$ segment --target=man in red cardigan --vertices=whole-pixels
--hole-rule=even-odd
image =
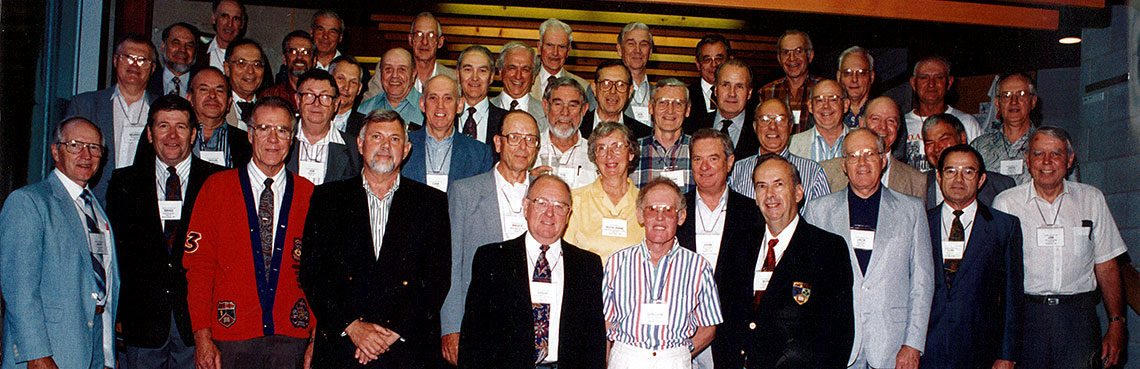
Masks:
[[[291,146],[295,123],[290,103],[275,97],[260,99],[254,108],[249,127],[249,138],[254,152],[250,164],[212,175],[203,186],[190,219],[183,262],[187,272],[188,302],[194,336],[196,367],[204,369],[231,368],[300,368],[311,351],[310,338],[315,322],[297,279],[302,248],[301,237],[313,187],[309,181],[284,169],[284,160]]]

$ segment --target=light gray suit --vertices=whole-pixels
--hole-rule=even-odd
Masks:
[[[477,247],[488,244],[503,242],[502,224],[500,219],[498,197],[495,182],[495,168],[481,174],[455,181],[449,188],[448,197],[452,245],[452,260],[451,287],[440,312],[442,335],[459,332],[464,313],[466,296],[472,279],[471,268]]]
[[[546,132],[549,128],[549,124],[543,108],[541,99],[536,99],[532,97],[528,100],[528,107],[517,107],[523,109],[532,115],[537,122],[540,133]],[[510,112],[510,107],[504,104],[502,96],[505,92],[504,92],[499,95],[490,99],[490,103]]]
[[[873,251],[865,275],[861,270],[850,239],[850,224],[847,198],[849,189],[844,189],[826,196],[809,201],[805,206],[804,217],[808,222],[844,237],[847,242],[854,276],[853,290],[855,318],[855,338],[849,365],[860,359],[875,367],[895,367],[895,356],[903,344],[923,352],[934,287],[934,275],[929,230],[922,200],[882,187]]]

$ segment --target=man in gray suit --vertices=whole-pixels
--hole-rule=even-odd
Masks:
[[[471,282],[471,271],[476,249],[480,246],[516,238],[528,229],[522,210],[523,201],[529,188],[528,168],[533,165],[537,155],[540,137],[535,119],[524,111],[513,111],[504,116],[501,131],[493,138],[495,150],[500,154],[500,160],[491,171],[454,182],[448,194],[449,212],[451,223],[452,251],[451,288],[441,309],[442,349],[445,359],[453,365],[457,365],[459,335],[464,313],[466,295]]]
[[[326,71],[314,68],[301,75],[298,80],[298,90],[295,97],[301,123],[285,168],[304,177],[315,185],[354,177],[359,175],[362,168],[362,159],[356,143],[356,136],[332,128],[331,120],[338,109],[339,92],[335,79]]]
[[[850,132],[844,141],[843,167],[850,185],[842,190],[808,202],[804,214],[805,220],[826,230],[843,236],[848,243],[854,278],[853,290],[855,319],[855,338],[848,367],[861,368],[917,368],[924,347],[933,291],[933,267],[928,225],[921,200],[900,194],[881,185],[881,175],[887,160],[883,139],[870,129],[860,128]]]
[[[497,65],[503,85],[502,93],[491,99],[491,103],[505,110],[524,110],[536,118],[540,132],[546,132],[549,126],[540,99],[533,98],[530,93],[535,73],[534,68],[535,52],[530,46],[518,41],[511,41],[502,46],[496,66]]]

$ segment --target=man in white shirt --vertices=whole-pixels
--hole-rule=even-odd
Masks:
[[[946,113],[954,115],[962,124],[966,130],[967,142],[971,142],[981,134],[982,130],[978,122],[972,115],[948,105],[945,101],[945,97],[955,81],[951,73],[950,64],[948,60],[940,56],[929,56],[919,60],[915,65],[910,84],[918,98],[915,107],[904,116],[906,124],[907,139],[906,144],[908,164],[924,172],[930,171],[932,167],[924,158],[925,154],[922,133],[923,123],[927,117],[939,113]]]
[[[534,61],[536,56],[533,49],[520,41],[511,41],[502,46],[497,64],[503,84],[502,92],[490,101],[506,111],[520,109],[529,113],[537,119],[540,132],[546,131],[549,127],[540,101],[530,95],[531,87],[534,82]]]
[[[543,102],[543,107],[552,127],[542,135],[539,157],[540,161],[536,163],[532,174],[553,174],[558,176],[573,189],[590,184],[597,178],[597,168],[588,158],[588,141],[579,131],[587,106],[584,89],[569,77],[560,77],[549,83]]]
[[[494,61],[490,50],[480,45],[473,45],[461,52],[458,58],[458,64],[459,83],[463,100],[463,109],[458,116],[458,125],[460,132],[488,145],[494,145],[492,138],[500,133],[503,118],[507,111],[491,103],[487,96],[494,72]]]
[[[213,25],[215,36],[206,49],[208,65],[222,70],[224,66],[226,51],[230,43],[240,37],[244,33],[248,19],[248,15],[243,4],[235,0],[213,1],[211,21]]]
[[[647,126],[652,126],[652,121],[648,108],[650,103],[653,87],[648,81],[646,72],[654,44],[652,35],[647,25],[637,22],[633,22],[625,25],[619,35],[617,42],[617,53],[631,74],[632,86],[632,96],[625,114],[630,116]]]

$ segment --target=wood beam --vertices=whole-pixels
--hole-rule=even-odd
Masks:
[[[615,1],[756,10],[769,11],[810,13],[951,23],[1048,30],[1058,30],[1059,14],[1058,10],[1031,8],[1016,6],[959,2],[938,0],[916,0],[894,1],[872,0],[774,0],[756,1],[724,0],[608,0]],[[1025,0],[1029,1],[1052,1],[1050,0]]]
[[[472,15],[484,17],[497,17],[521,19],[533,19],[544,20],[550,18],[556,18],[566,22],[583,21],[581,22],[609,23],[623,25],[630,22],[641,22],[651,26],[662,26],[730,30],[744,29],[747,22],[742,20],[655,14],[548,8],[542,8],[510,6],[441,3],[435,7],[435,13],[449,14]],[[687,3],[687,1],[681,0],[676,3]]]
[[[1059,6],[1081,7],[1094,8],[1101,8],[1105,7],[1105,0],[1004,0],[1013,3],[1020,3],[1040,5]]]

